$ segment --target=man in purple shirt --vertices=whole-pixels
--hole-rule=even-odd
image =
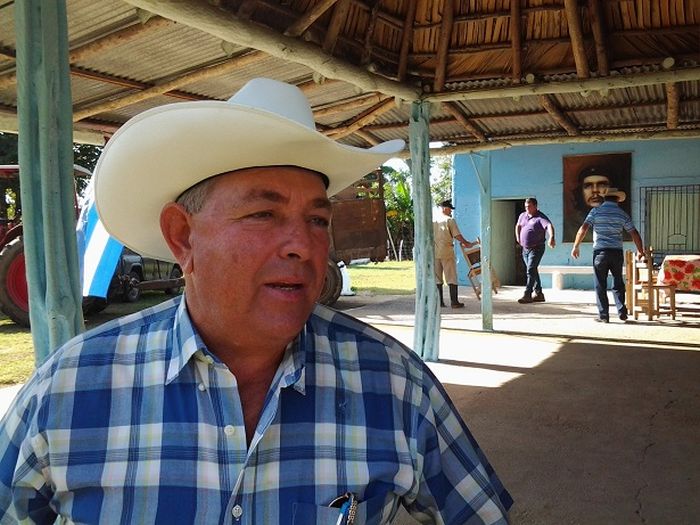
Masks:
[[[515,233],[516,241],[522,248],[522,255],[526,268],[526,286],[524,295],[517,301],[522,304],[545,301],[538,269],[539,264],[545,252],[546,231],[549,231],[549,247],[554,249],[555,243],[554,227],[546,215],[538,210],[536,198],[530,197],[525,200],[525,211],[521,213],[515,226]]]

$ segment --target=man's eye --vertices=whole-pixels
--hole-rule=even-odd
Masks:
[[[272,217],[272,212],[268,211],[258,211],[260,212],[255,212],[248,215],[249,218],[261,218],[259,219]]]
[[[315,217],[313,218],[312,218],[311,222],[319,226],[328,228],[327,227],[329,226],[330,222],[329,220],[323,217]]]

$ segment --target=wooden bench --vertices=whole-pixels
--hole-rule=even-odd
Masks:
[[[563,289],[563,274],[593,274],[593,266],[589,265],[588,266],[554,265],[541,265],[538,269],[539,273],[552,274],[552,288],[559,290]]]

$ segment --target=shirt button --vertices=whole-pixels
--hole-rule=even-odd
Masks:
[[[227,436],[232,436],[235,432],[235,427],[231,425],[227,425],[224,427],[224,431]],[[241,508],[237,506],[239,509]]]
[[[239,519],[242,515],[243,514],[243,510],[241,506],[239,505],[235,505],[232,509],[232,514],[235,519]]]
[[[200,391],[204,391],[206,390],[206,386],[202,383],[198,384],[198,390]]]

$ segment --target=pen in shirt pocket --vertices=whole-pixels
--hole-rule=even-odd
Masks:
[[[334,499],[328,506],[331,507],[339,508],[339,516],[336,525],[354,525],[357,508],[357,499],[354,493],[350,492],[346,492],[346,493]]]

